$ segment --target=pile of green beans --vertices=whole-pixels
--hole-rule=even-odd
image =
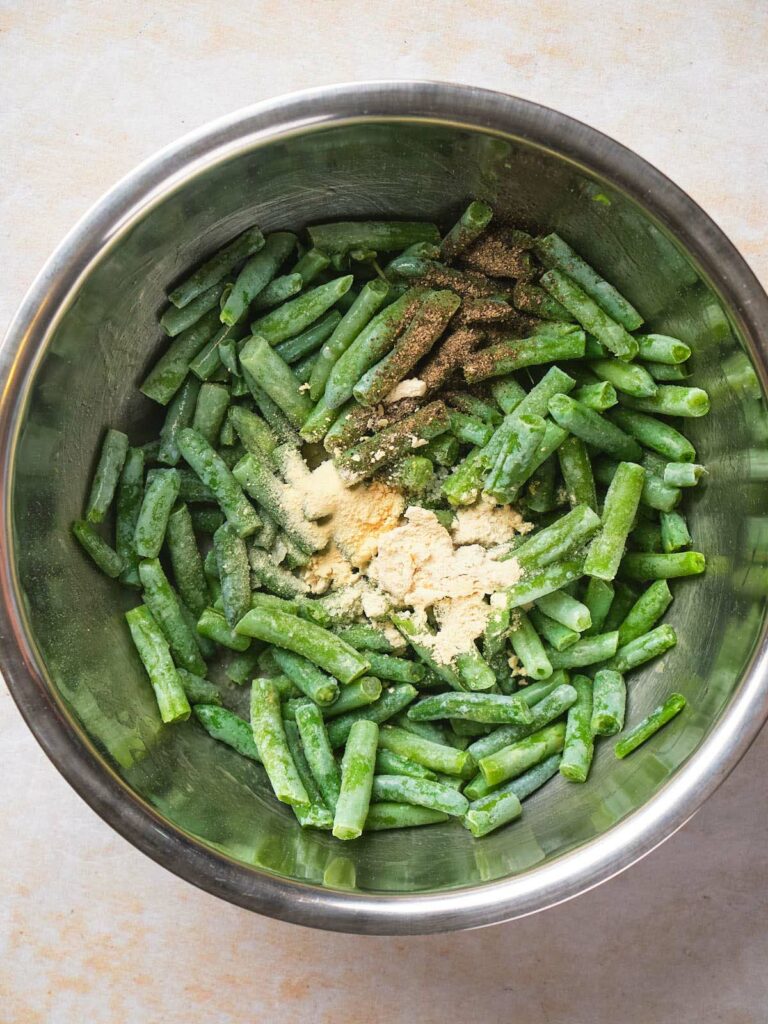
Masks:
[[[666,652],[678,642],[675,628],[660,621],[673,600],[668,580],[705,571],[680,506],[708,476],[679,422],[708,413],[709,396],[688,382],[693,348],[680,339],[643,330],[643,318],[630,301],[554,232],[538,237],[495,223],[490,206],[473,200],[445,233],[429,222],[361,221],[313,225],[306,232],[245,230],[172,288],[159,321],[168,341],[139,389],[164,412],[157,441],[136,446],[117,428],[105,434],[82,517],[72,533],[101,571],[141,595],[125,619],[164,723],[189,722],[265,773],[277,799],[291,807],[302,827],[325,829],[342,841],[381,829],[425,826],[457,818],[476,839],[520,817],[521,802],[557,775],[562,783],[586,783],[600,738],[616,736],[615,756],[622,760],[683,709],[686,700],[676,693],[625,733],[627,673]],[[494,549],[494,557],[519,566],[518,581],[490,597],[485,633],[447,665],[437,660],[408,608],[391,610],[388,626],[309,592],[303,569],[329,541],[321,521],[297,500],[296,485],[309,474],[307,445],[322,445],[349,487],[380,478],[450,526],[457,511],[482,497],[518,507],[533,529]],[[399,401],[392,393],[405,381],[416,385]]]

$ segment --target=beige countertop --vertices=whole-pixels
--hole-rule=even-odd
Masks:
[[[567,905],[519,922],[471,933],[401,939],[343,936],[315,932],[257,917],[197,891],[138,853],[97,818],[52,768],[24,725],[8,693],[0,686],[0,892],[0,1018],[4,1024],[275,1021],[280,1024],[474,1021],[574,1024],[762,1024],[768,1017],[768,888],[765,766],[768,744],[766,731],[721,790],[678,835],[632,870]],[[88,206],[137,162],[193,127],[240,106],[296,89],[338,81],[392,77],[452,79],[520,94],[584,120],[639,152],[684,188],[716,219],[768,286],[768,108],[768,7],[757,0],[609,3],[604,0],[438,0],[344,3],[328,0],[185,1],[0,0],[0,147],[4,174],[0,200],[1,330],[51,249]]]

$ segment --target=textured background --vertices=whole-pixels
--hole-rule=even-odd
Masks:
[[[763,1024],[768,1018],[766,846],[765,732],[727,783],[684,830],[631,871],[571,903],[523,921],[474,933],[402,939],[348,937],[317,933],[251,915],[195,890],[150,862],[108,829],[64,783],[30,737],[6,691],[0,687],[0,1018],[3,1024],[149,1022],[355,1022],[524,1021],[534,1024]],[[113,182],[157,148],[210,118],[282,92],[341,80],[420,77],[451,79],[512,92],[560,109],[614,136],[661,168],[714,216],[768,286],[768,170],[765,54],[768,50],[768,6],[760,0],[607,2],[603,0],[438,0],[338,3],[334,1],[148,0],[0,0],[0,268],[0,329],[4,327],[37,270],[67,229]]]

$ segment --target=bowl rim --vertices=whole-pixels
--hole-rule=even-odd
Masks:
[[[739,762],[768,716],[768,645],[765,626],[741,681],[711,734],[650,800],[598,838],[518,876],[444,892],[403,895],[337,891],[292,881],[245,865],[178,830],[134,794],[102,758],[58,696],[51,691],[24,625],[23,601],[13,562],[12,485],[16,442],[31,384],[47,342],[86,274],[127,229],[192,176],[243,151],[292,135],[358,121],[415,121],[461,127],[519,139],[565,157],[605,180],[654,215],[689,250],[726,304],[750,350],[764,389],[768,392],[768,299],[755,275],[720,228],[687,194],[636,153],[582,122],[528,100],[472,86],[433,81],[388,80],[332,85],[281,96],[234,112],[198,128],[143,162],[96,202],[57,247],[29,289],[0,347],[0,479],[4,491],[0,511],[0,625],[2,670],[9,689],[25,721],[50,760],[91,808],[134,846],[177,875],[220,898],[274,918],[317,928],[371,934],[416,934],[478,927],[525,916],[565,901],[613,877],[652,851],[682,826]]]

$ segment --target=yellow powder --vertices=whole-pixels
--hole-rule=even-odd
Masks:
[[[518,510],[511,506],[497,504],[491,499],[483,497],[472,506],[458,509],[451,528],[452,537],[456,545],[479,544],[485,547],[506,544],[517,534],[526,534],[533,528],[533,524],[526,522]]]
[[[352,583],[354,576],[351,565],[338,549],[333,541],[326,550],[313,556],[303,570],[303,577],[312,594],[318,595],[326,593],[330,589],[337,589]]]

